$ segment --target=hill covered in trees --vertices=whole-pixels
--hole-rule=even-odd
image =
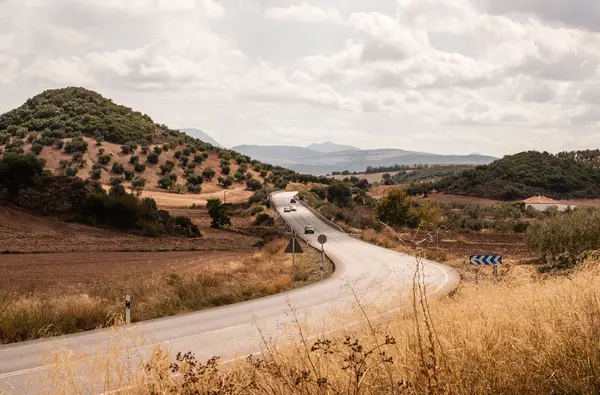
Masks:
[[[11,135],[28,131],[42,132],[42,137],[57,138],[73,137],[79,135],[103,139],[105,141],[121,144],[130,142],[145,143],[162,142],[177,134],[171,132],[168,128],[155,125],[150,117],[124,106],[116,104],[97,93],[83,88],[72,87],[61,89],[48,90],[28,100],[21,106],[0,116],[0,132],[7,132]]]
[[[230,188],[251,191],[266,189],[284,189],[289,182],[314,183],[330,183],[329,179],[308,174],[300,174],[285,168],[264,163],[234,151],[221,148],[155,122],[148,116],[116,104],[95,92],[80,88],[69,88],[49,90],[27,100],[23,105],[0,116],[0,202],[10,202],[37,213],[89,224],[141,231],[151,234],[169,233],[195,236],[196,232],[187,219],[170,217],[156,208],[154,201],[139,198],[145,189],[161,189],[176,193],[213,193]]]
[[[600,150],[588,150],[586,151],[563,152],[555,155],[545,152],[529,151],[507,156],[488,165],[478,166],[444,178],[438,182],[414,185],[409,188],[409,193],[413,194],[422,193],[434,189],[454,194],[506,200],[511,200],[527,198],[539,194],[559,199],[582,198],[600,198]]]
[[[202,184],[210,189],[235,187],[239,184],[246,184],[253,190],[266,182],[282,189],[289,182],[329,182],[323,178],[299,174],[279,166],[266,164],[234,151],[221,148],[182,132],[154,122],[149,116],[117,104],[97,93],[83,88],[69,87],[61,89],[48,90],[27,100],[23,105],[0,116],[0,150],[16,153],[32,152],[46,161],[46,168],[56,175],[64,174],[97,180],[106,185],[117,181],[121,176],[126,185],[141,177],[135,184],[181,192],[200,193]]]

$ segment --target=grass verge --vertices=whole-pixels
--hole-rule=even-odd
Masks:
[[[114,384],[129,394],[204,393],[233,394],[411,394],[416,393],[447,394],[516,393],[521,394],[564,393],[597,394],[600,390],[600,268],[596,261],[567,277],[536,274],[530,267],[515,266],[498,280],[484,279],[476,283],[462,284],[453,297],[429,302],[414,288],[413,310],[376,324],[368,320],[367,314],[362,328],[328,334],[309,341],[299,325],[297,344],[281,345],[265,342],[264,352],[258,357],[253,357],[224,369],[220,367],[217,358],[201,363],[190,354],[180,354],[174,362],[164,349],[157,348],[150,358],[134,372],[123,376],[126,380]]]

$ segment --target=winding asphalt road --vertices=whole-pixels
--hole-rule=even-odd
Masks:
[[[273,194],[273,201],[286,222],[310,245],[321,248],[316,236],[324,233],[329,239],[324,246],[325,252],[336,266],[335,273],[324,281],[287,292],[255,300],[193,313],[136,323],[120,330],[106,329],[47,339],[0,346],[0,393],[49,393],[43,383],[53,366],[47,362],[47,356],[58,351],[64,351],[70,355],[91,354],[101,352],[117,342],[119,349],[143,358],[155,344],[169,344],[174,353],[192,351],[201,361],[218,354],[222,361],[234,360],[262,350],[264,338],[287,341],[297,339],[296,325],[305,326],[307,335],[314,335],[341,328],[361,320],[355,313],[358,299],[373,316],[402,307],[411,291],[416,264],[415,258],[375,246],[353,238],[335,229],[302,205],[297,205],[297,212],[283,213],[283,207],[288,206],[293,193],[284,192]],[[423,266],[424,280],[429,296],[441,295],[452,291],[459,284],[459,277],[455,270],[437,263],[426,261]],[[316,234],[303,235],[304,225],[313,225]],[[86,364],[85,359],[77,364]],[[135,300],[131,308],[135,310]]]

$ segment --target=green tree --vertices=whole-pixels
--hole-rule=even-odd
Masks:
[[[205,168],[202,173],[202,176],[207,179],[211,180],[214,176],[217,173],[211,168]]]
[[[352,195],[352,190],[347,184],[338,182],[331,185],[327,187],[327,198],[330,203],[333,203],[343,207],[347,205],[351,199]]]
[[[412,199],[408,196],[406,194],[403,189],[398,188],[390,191],[387,196],[379,201],[376,206],[375,211],[376,218],[382,222],[390,226],[416,228],[419,224],[419,217],[412,209]]]
[[[139,162],[136,162],[134,165],[134,171],[140,173],[144,172],[146,167],[145,165]]]
[[[41,176],[43,172],[44,166],[43,162],[35,156],[31,154],[22,155],[11,153],[5,153],[0,160],[0,184],[13,193],[24,187],[35,185],[41,183]]]
[[[143,190],[146,185],[147,181],[144,177],[136,176],[131,182],[131,189],[135,192],[136,196],[140,196]]]
[[[246,181],[246,185],[249,190],[253,191],[257,191],[261,189],[262,187],[262,186],[261,182],[255,179],[251,179]]]
[[[148,154],[147,157],[148,162],[153,164],[157,164],[159,160],[159,154],[156,153],[156,152],[152,152]]]
[[[208,199],[207,204],[208,211],[211,218],[212,218],[211,227],[216,228],[221,228],[225,226],[232,225],[229,216],[225,212],[225,205],[221,203],[220,199]]]
[[[264,213],[259,213],[256,217],[255,222],[254,220],[254,225],[259,226],[273,226],[274,224],[274,220],[272,216],[267,213],[262,212]]]
[[[115,185],[122,184],[124,180],[125,179],[121,176],[112,176],[109,181],[110,185],[114,186]]]
[[[39,155],[43,149],[43,145],[42,145],[38,143],[33,143],[31,147],[31,150],[35,155]]]
[[[124,172],[124,168],[123,164],[116,162],[114,162],[112,168],[112,173],[117,174],[121,174]]]

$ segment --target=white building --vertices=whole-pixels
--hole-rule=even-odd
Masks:
[[[563,203],[547,197],[541,196],[535,196],[524,200],[526,207],[530,206],[535,209],[539,211],[545,211],[549,208],[553,206],[557,207],[558,211],[564,211],[569,207],[573,208],[576,206]]]

